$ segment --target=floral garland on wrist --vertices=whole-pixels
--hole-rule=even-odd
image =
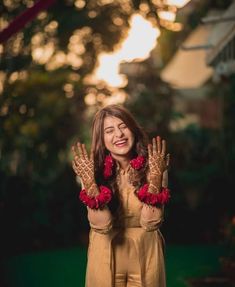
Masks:
[[[150,205],[155,206],[159,204],[164,204],[169,202],[170,196],[170,191],[168,188],[164,187],[162,189],[160,193],[150,193],[148,190],[149,186],[150,185],[146,184],[142,186],[137,193],[137,196],[140,201],[146,204]]]
[[[80,200],[91,209],[98,209],[103,207],[111,201],[112,197],[112,191],[108,187],[101,185],[99,187],[100,193],[96,196],[89,196],[85,189],[81,190],[79,197]],[[152,206],[156,206],[156,205],[168,203],[170,196],[170,191],[167,187],[163,187],[160,193],[152,193],[148,191],[149,187],[149,184],[144,184],[139,190],[136,194],[139,200],[144,203]],[[111,155],[106,155],[104,163],[104,169],[103,173],[104,179],[108,179],[113,175],[114,161]],[[130,163],[131,167],[136,170],[139,170],[145,166],[145,158],[142,156],[138,156],[131,160]]]
[[[82,189],[79,195],[79,199],[87,206],[92,209],[98,209],[103,207],[111,201],[112,197],[112,191],[107,187],[102,185],[100,186],[99,187],[100,193],[96,196],[93,197],[88,195],[85,189]]]

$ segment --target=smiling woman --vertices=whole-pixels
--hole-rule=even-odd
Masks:
[[[86,279],[86,287],[100,286],[107,287],[165,287],[165,269],[163,247],[164,241],[159,228],[163,220],[163,214],[164,204],[168,202],[170,196],[167,186],[167,171],[169,164],[169,154],[166,154],[166,142],[159,137],[153,139],[149,145],[146,135],[129,112],[121,106],[115,105],[109,105],[97,112],[93,121],[92,138],[92,151],[90,157],[84,145],[79,142],[72,149],[74,154],[73,167],[76,174],[81,178],[83,189],[80,193],[80,200],[87,205],[88,217],[91,226]]]
[[[104,120],[104,139],[105,147],[109,150],[112,155],[113,158],[118,161],[118,159],[125,157],[129,161],[131,157],[131,150],[134,143],[134,137],[131,131],[130,130],[122,120],[118,118],[110,116],[107,116]],[[123,160],[118,162],[123,163]],[[123,168],[125,168],[124,165]]]

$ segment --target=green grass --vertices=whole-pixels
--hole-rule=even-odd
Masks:
[[[77,287],[84,286],[84,277],[86,265],[86,249],[77,247],[73,249],[43,252],[39,253],[35,253],[13,257],[9,259],[6,265],[6,279],[9,287],[48,287],[70,287],[75,286]]]
[[[166,256],[167,285],[169,287],[183,287],[188,286],[185,281],[189,278],[195,277],[199,277],[211,275],[219,270],[219,257],[225,254],[225,249],[223,246],[189,245],[184,246],[171,246],[167,247]]]
[[[86,249],[80,247],[72,249],[34,253],[11,257],[5,264],[6,286],[13,287],[84,287],[84,279],[86,263]],[[224,248],[221,246],[208,246],[191,245],[187,246],[167,246],[166,255],[167,287],[186,287],[185,280],[191,277],[198,277],[212,274],[218,270],[219,266],[218,258],[224,254]],[[97,265],[99,261],[97,257]]]

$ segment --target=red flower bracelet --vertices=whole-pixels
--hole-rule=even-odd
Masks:
[[[100,192],[97,196],[93,197],[88,195],[85,189],[82,189],[79,195],[79,199],[87,206],[92,209],[97,209],[101,208],[110,202],[112,198],[112,192],[108,187],[101,185],[100,187],[99,185]],[[160,193],[152,193],[148,192],[148,184],[144,184],[139,190],[137,194],[138,199],[142,202],[149,205],[155,206],[159,204],[164,204],[168,202],[170,198],[170,193],[169,189],[164,187]]]
[[[99,185],[100,192],[97,196],[93,197],[88,195],[85,189],[82,189],[79,195],[79,199],[86,205],[90,208],[92,209],[96,209],[101,208],[108,203],[109,203],[112,197],[112,192],[108,187],[101,185],[100,187]]]
[[[161,192],[159,193],[152,193],[148,192],[148,184],[144,184],[137,193],[137,196],[139,200],[149,205],[155,206],[158,204],[164,204],[168,202],[170,198],[170,190],[167,188],[163,187]]]

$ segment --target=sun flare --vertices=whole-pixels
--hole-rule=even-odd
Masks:
[[[149,57],[151,52],[155,47],[157,43],[157,39],[160,35],[160,31],[157,27],[153,27],[152,23],[145,19],[140,14],[134,14],[130,20],[130,29],[127,38],[124,40],[119,49],[112,53],[101,53],[98,57],[98,63],[97,67],[94,72],[89,79],[91,82],[96,83],[100,81],[104,81],[108,86],[115,87],[123,87],[127,85],[127,78],[119,73],[119,68],[121,63],[127,62],[138,61],[142,61]]]

